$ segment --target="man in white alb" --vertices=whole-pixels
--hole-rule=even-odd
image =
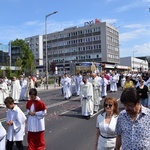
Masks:
[[[86,119],[90,119],[90,116],[93,115],[93,87],[91,83],[86,80],[88,79],[84,76],[82,80],[83,82],[83,84],[81,84],[80,94],[81,102],[82,110],[82,114]]]

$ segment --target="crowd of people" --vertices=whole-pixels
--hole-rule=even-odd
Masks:
[[[24,150],[24,147],[22,142],[24,139],[25,131],[25,127],[26,121],[27,119],[27,134],[28,150],[45,150],[46,147],[45,142],[44,136],[45,126],[45,116],[47,112],[46,106],[45,105],[41,99],[37,96],[37,91],[35,88],[31,88],[29,91],[29,97],[30,97],[26,104],[27,114],[27,118],[24,113],[19,107],[18,107],[13,98],[9,96],[5,98],[4,103],[8,109],[6,117],[6,121],[8,126],[7,132],[5,129],[0,122],[0,149],[3,150],[13,150],[13,146],[15,142],[18,150]]]
[[[25,101],[29,99],[29,91],[31,88],[35,88],[36,86],[36,82],[37,80],[35,76],[32,76],[26,77],[22,75],[21,74],[20,78],[15,77],[15,75],[12,79],[8,79],[6,76],[3,80],[3,78],[0,79],[0,107],[6,107],[4,103],[5,98],[9,96],[11,96],[14,100],[15,103],[19,103],[19,100],[23,100]]]
[[[125,73],[119,73],[121,74],[114,72],[109,73],[107,72],[102,72],[101,74],[97,73],[92,73],[82,74],[82,75],[78,73],[77,74],[73,76],[66,74],[62,76],[60,81],[62,86],[62,93],[64,96],[64,100],[70,99],[73,93],[73,83],[75,86],[75,92],[77,96],[80,96],[81,102],[84,108],[88,109],[87,108],[84,104],[85,99],[87,99],[92,102],[88,108],[91,108],[91,104],[92,106],[92,110],[87,111],[82,109],[82,115],[87,117],[87,118],[94,113],[98,112],[100,104],[100,101],[108,95],[108,92],[117,92],[119,88],[119,90],[123,90],[130,87],[136,88],[139,93],[140,93],[140,97],[142,105],[146,107],[150,107],[150,77],[148,73]]]
[[[82,114],[86,119],[90,119],[90,116],[99,111],[100,102],[104,97],[103,111],[99,114],[97,118],[96,125],[97,130],[96,131],[95,150],[121,150],[119,149],[126,150],[150,150],[150,129],[149,131],[150,123],[150,109],[147,107],[150,107],[150,78],[149,74],[143,73],[144,74],[137,73],[119,74],[114,72],[110,74],[106,72],[102,72],[102,74],[95,74],[97,73],[79,75],[79,73],[75,76],[70,76],[66,74],[62,77],[61,82],[63,89],[64,98],[69,99],[72,94],[71,89],[72,91],[72,83],[75,82],[75,87],[76,95],[80,97],[81,100]],[[114,92],[118,91],[118,87],[122,92],[120,99],[121,102],[124,106],[124,110],[119,113],[118,104],[117,100],[112,97],[107,97],[107,92]]]
[[[73,83],[75,86],[75,94],[80,97],[81,103],[81,112],[82,116],[88,120],[92,115],[100,110],[100,104],[102,99],[104,99],[103,107],[103,111],[97,116],[96,127],[96,131],[95,150],[120,150],[120,148],[123,150],[148,150],[150,146],[150,130],[149,132],[150,122],[150,77],[148,73],[126,73],[106,72],[102,72],[101,74],[97,73],[92,73],[82,74],[78,73],[74,76],[66,74],[62,75],[60,79],[60,83],[62,87],[62,93],[64,97],[64,100],[68,100],[72,97],[73,93]],[[44,118],[47,112],[46,107],[42,100],[37,96],[37,91],[35,87],[36,78],[32,77],[27,78],[22,76],[18,80],[15,76],[12,81],[6,78],[0,80],[0,107],[6,107],[8,108],[6,120],[7,122],[8,128],[7,132],[0,123],[0,149],[4,150],[6,144],[6,150],[12,150],[14,142],[16,142],[16,145],[19,150],[24,150],[22,142],[25,134],[25,123],[27,119],[27,129],[28,133],[27,139],[28,143],[28,150],[36,150],[38,146],[40,150],[44,150],[46,146],[45,144],[44,135],[45,127]],[[117,92],[119,88],[122,92],[120,99],[121,103],[123,104],[125,109],[119,113],[118,103],[116,99],[112,97],[107,96],[108,92]],[[26,105],[27,113],[27,118],[22,111],[17,105],[20,100],[28,100]],[[8,141],[5,144],[5,139]]]

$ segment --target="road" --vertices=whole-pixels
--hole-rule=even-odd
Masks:
[[[100,111],[98,113],[93,115],[90,120],[88,120],[84,119],[81,115],[81,108],[80,101],[79,97],[75,96],[74,96],[69,100],[64,100],[62,95],[61,94],[61,90],[60,88],[57,88],[53,89],[40,91],[38,92],[38,96],[44,101],[47,107],[47,111],[48,111],[46,118],[45,116],[46,128],[45,134],[46,146],[46,150],[93,150],[94,148],[94,144],[96,129],[96,118]],[[6,113],[7,109],[5,108],[0,108],[0,120],[5,128],[7,129],[7,126],[5,120]],[[118,92],[108,93],[108,96],[111,96],[116,98],[118,100],[122,91],[119,90]],[[26,107],[26,103],[25,101],[21,101],[18,105],[24,112],[26,112],[25,105]],[[27,149],[27,140],[26,134],[27,136],[27,131],[23,142],[25,150]],[[101,111],[102,109],[103,99],[101,102]],[[121,104],[119,105],[121,110],[123,108]],[[16,150],[16,148],[14,145],[14,150]]]

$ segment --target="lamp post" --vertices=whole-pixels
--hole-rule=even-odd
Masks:
[[[47,18],[52,15],[57,13],[57,11],[56,11],[54,12],[53,12],[45,16],[45,40],[46,44],[45,42],[46,52],[46,89],[48,89],[48,65],[47,60],[48,62],[47,56],[48,58],[47,49]]]
[[[133,72],[134,70],[134,53],[139,51],[136,50],[134,51],[133,52]]]
[[[9,43],[9,51],[8,49],[9,53],[10,61],[9,59],[10,63],[9,61],[10,68],[11,70],[11,40]]]

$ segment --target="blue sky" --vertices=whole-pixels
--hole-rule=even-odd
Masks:
[[[105,21],[115,26],[119,30],[120,36],[120,56],[123,57],[129,56],[133,56],[133,51],[135,56],[141,56],[150,55],[150,4],[150,0],[0,0],[1,9],[0,10],[1,17],[0,18],[0,43],[8,44],[8,42],[17,38],[19,39],[23,39],[27,37],[37,35],[41,35],[45,33],[44,24],[44,20],[46,15],[55,11],[58,11],[58,13],[49,17],[47,21],[48,33],[59,31],[63,30],[65,28],[75,26],[83,26],[85,21],[90,21],[95,19],[99,19],[103,22]]]

